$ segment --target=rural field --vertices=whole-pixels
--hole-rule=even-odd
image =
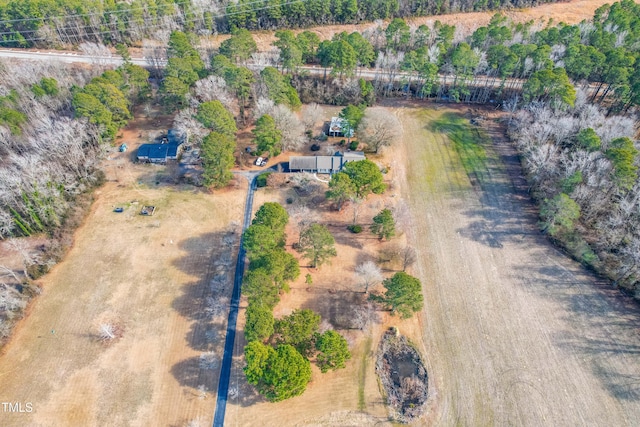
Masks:
[[[314,366],[312,380],[303,396],[270,404],[246,383],[242,369],[244,299],[241,306],[225,423],[230,426],[313,425],[390,425],[375,372],[375,354],[382,332],[394,325],[422,352],[430,376],[427,414],[415,425],[632,425],[640,415],[639,311],[637,305],[553,248],[538,230],[536,212],[527,195],[517,157],[488,113],[474,110],[471,116],[487,116],[478,129],[468,124],[469,110],[395,102],[376,107],[398,116],[403,130],[394,148],[372,158],[387,169],[388,190],[384,196],[371,196],[358,208],[358,222],[366,227],[382,207],[408,208],[395,241],[415,246],[419,261],[408,270],[422,280],[426,307],[418,317],[403,321],[384,312],[373,313],[371,324],[362,330],[354,324],[354,307],[365,305],[365,296],[353,276],[355,266],[367,260],[375,260],[384,244],[367,231],[356,236],[345,230],[354,215],[352,205],[337,213],[324,198],[324,184],[316,181],[309,192],[301,196],[291,185],[257,190],[253,210],[266,201],[278,201],[289,209],[306,203],[335,236],[338,255],[330,264],[314,270],[301,258],[301,275],[274,310],[278,318],[297,308],[312,308],[347,338],[353,355],[345,369],[323,374]],[[208,425],[213,414],[238,235],[231,232],[242,215],[247,184],[240,178],[229,189],[212,194],[172,184],[170,169],[130,164],[127,152],[106,160],[107,184],[97,191],[89,216],[75,235],[75,245],[62,263],[40,281],[43,290],[0,358],[1,401],[32,402],[33,413],[0,414],[1,426],[163,425],[180,427],[195,419]],[[122,336],[108,343],[98,340],[98,326],[103,323],[116,324]],[[124,131],[128,142],[155,126],[137,121],[137,128]],[[289,248],[297,239],[297,221],[293,215],[287,230]],[[153,217],[137,215],[143,203],[159,208]],[[337,112],[336,107],[323,107],[326,118]],[[123,213],[113,213],[115,206],[125,207]],[[314,284],[304,284],[307,272]]]
[[[400,119],[403,127],[401,144],[377,160],[395,172],[388,195],[401,195],[411,209],[412,223],[403,237],[418,249],[419,260],[412,272],[422,279],[426,305],[418,319],[401,321],[383,313],[368,331],[349,330],[350,304],[362,303],[354,289],[353,268],[361,259],[373,259],[380,244],[376,240],[350,239],[341,230],[350,222],[348,206],[342,216],[318,205],[337,240],[338,258],[318,271],[302,268],[302,276],[309,272],[314,276],[311,287],[298,280],[276,309],[275,316],[286,315],[295,307],[313,308],[349,338],[353,355],[345,370],[323,375],[314,368],[313,378],[305,394],[282,403],[267,403],[247,385],[242,372],[242,340],[236,341],[236,357],[232,370],[231,388],[239,392],[228,400],[226,424],[232,426],[261,425],[383,425],[389,423],[374,371],[374,356],[382,331],[393,324],[423,352],[430,376],[430,397],[426,416],[415,425],[631,425],[640,414],[640,364],[635,357],[640,344],[637,332],[640,322],[638,306],[555,249],[538,230],[536,212],[527,195],[517,158],[493,120],[485,120],[484,131],[474,129],[463,118],[467,109],[400,108],[391,102],[386,108]],[[284,203],[291,190],[259,190],[254,207],[268,200]],[[380,207],[398,203],[396,197],[368,200],[362,222]]]
[[[404,125],[403,146],[407,167],[403,196],[409,201],[415,223],[408,238],[419,250],[419,273],[424,285],[425,307],[420,322],[433,392],[432,412],[428,416],[430,423],[440,425],[634,425],[640,414],[640,363],[638,359],[640,317],[637,304],[597,279],[551,246],[538,230],[536,213],[528,199],[516,156],[493,122],[486,123],[493,145],[475,145],[474,131],[465,131],[449,110],[394,109]]]
[[[43,291],[33,304],[27,318],[20,323],[11,341],[4,347],[0,362],[0,402],[32,403],[33,413],[0,413],[0,426],[116,426],[183,425],[194,419],[208,420],[212,417],[217,387],[217,381],[239,234],[231,235],[229,229],[242,214],[246,184],[239,181],[239,187],[211,195],[192,188],[169,186],[163,168],[129,163],[129,153],[113,154],[105,168],[109,181],[95,193],[95,201],[83,225],[76,231],[74,245],[65,259],[40,281]],[[97,338],[100,323],[114,324],[121,332],[122,337],[106,344]],[[138,215],[143,204],[156,205],[157,213],[150,217]],[[135,145],[136,129],[125,130],[125,140]],[[113,213],[115,206],[124,207],[124,213]]]

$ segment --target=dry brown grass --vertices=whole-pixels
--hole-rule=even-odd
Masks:
[[[393,167],[385,178],[391,189],[383,196],[370,196],[359,209],[358,221],[366,230],[356,236],[345,228],[352,223],[352,208],[346,205],[340,213],[336,211],[323,197],[327,185],[318,181],[314,192],[302,196],[289,186],[275,189],[269,188],[257,190],[254,202],[254,212],[266,201],[276,201],[289,208],[303,203],[318,214],[319,222],[327,225],[336,240],[337,257],[332,259],[330,265],[324,265],[317,269],[309,268],[307,259],[300,259],[301,277],[291,285],[291,291],[283,295],[273,314],[278,318],[287,315],[297,308],[310,308],[317,312],[348,339],[353,356],[345,369],[324,374],[314,367],[312,381],[303,395],[284,402],[270,403],[260,397],[251,386],[246,383],[242,370],[244,363],[242,356],[245,343],[241,338],[236,341],[230,388],[239,393],[228,400],[225,424],[231,426],[276,425],[385,425],[388,415],[379,390],[375,372],[375,353],[382,332],[391,324],[398,326],[401,331],[414,331],[411,339],[421,339],[417,333],[417,320],[401,321],[397,318],[390,318],[386,313],[378,312],[379,322],[373,324],[371,328],[363,331],[354,328],[354,308],[365,303],[366,296],[354,277],[355,266],[367,260],[376,259],[379,249],[385,245],[367,230],[373,216],[386,206],[394,206],[400,198],[390,197],[397,194],[394,174],[402,171]],[[287,228],[287,247],[294,255],[299,256],[290,246],[297,241],[299,230],[293,220]],[[323,106],[323,117],[330,117],[339,111],[339,107]],[[239,317],[238,336],[242,337],[244,314],[242,310]],[[386,157],[380,155],[374,160],[383,166],[391,164]],[[312,285],[305,284],[305,276],[308,272],[314,281]],[[401,243],[406,239],[402,233],[394,241]],[[338,139],[322,143],[323,146],[335,144]],[[289,198],[294,200],[290,206],[285,201]],[[393,271],[385,271],[385,275],[391,275]],[[246,307],[245,301],[240,307]]]
[[[637,332],[640,321],[638,306],[554,249],[538,229],[536,212],[527,195],[516,156],[493,120],[486,123],[494,141],[486,146],[487,160],[477,164],[471,180],[464,169],[459,154],[445,135],[431,132],[429,124],[450,111],[464,113],[466,108],[427,110],[412,108],[394,108],[404,127],[404,144],[395,153],[407,172],[402,194],[409,202],[415,224],[407,238],[418,248],[418,274],[424,285],[425,306],[420,325],[429,376],[431,398],[428,422],[439,425],[630,425],[640,416],[640,396],[637,385],[640,369],[636,353],[640,343]]]
[[[74,246],[65,259],[40,281],[44,292],[36,300],[28,317],[21,322],[11,342],[4,348],[0,363],[2,387],[0,400],[4,402],[32,402],[34,413],[13,414],[1,413],[0,422],[3,426],[182,425],[195,418],[212,419],[219,365],[201,362],[201,355],[213,352],[221,357],[226,321],[226,308],[215,313],[206,310],[214,303],[205,299],[212,294],[223,303],[230,297],[233,263],[226,265],[225,254],[231,257],[237,249],[223,246],[222,239],[228,225],[242,216],[245,190],[231,190],[211,195],[189,187],[178,188],[165,185],[166,168],[149,165],[132,165],[128,158],[136,146],[139,133],[166,126],[166,121],[145,126],[143,121],[123,133],[132,150],[126,153],[115,153],[107,163],[108,183],[95,193],[96,200],[83,226],[76,232]],[[96,338],[96,327],[104,321],[117,323],[123,335],[106,346]],[[141,204],[151,204],[159,207],[153,218],[138,215]],[[125,213],[113,213],[113,206],[125,206]]]
[[[600,424],[631,425],[640,413],[640,395],[633,379],[640,377],[640,366],[634,353],[640,345],[636,332],[640,322],[638,308],[557,251],[538,233],[535,212],[527,198],[512,188],[510,178],[518,179],[518,169],[506,169],[499,154],[513,155],[490,122],[496,146],[487,145],[487,160],[479,165],[472,182],[463,167],[458,153],[446,136],[430,131],[430,123],[451,111],[463,114],[468,108],[429,110],[413,107],[402,108],[390,102],[389,112],[398,116],[403,126],[403,141],[384,159],[396,173],[391,194],[401,195],[410,205],[412,224],[404,238],[417,247],[419,260],[413,273],[423,280],[426,309],[417,319],[402,321],[382,315],[382,322],[366,332],[346,331],[354,355],[344,370],[324,376],[314,369],[313,380],[305,394],[289,401],[273,404],[261,400],[242,378],[242,341],[237,343],[231,386],[240,392],[227,406],[227,423],[233,426],[256,425],[355,425],[386,424],[388,413],[379,392],[372,361],[382,330],[393,324],[421,350],[429,375],[429,396],[426,415],[414,425],[551,425]],[[350,219],[349,206],[339,215],[322,202],[314,205],[337,238],[338,256],[331,265],[314,270],[303,268],[301,277],[276,308],[276,316],[286,315],[296,307],[313,308],[339,328],[344,326],[358,301],[351,273],[359,261],[375,254],[380,243],[343,232]],[[284,203],[291,190],[266,189],[257,194],[256,207],[266,200]],[[369,198],[359,222],[366,223],[377,209],[394,199]],[[313,275],[313,286],[303,285],[307,271]],[[289,226],[289,244],[295,241],[296,230]]]

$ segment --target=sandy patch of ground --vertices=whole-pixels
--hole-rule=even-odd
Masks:
[[[424,285],[425,309],[420,319],[432,395],[430,422],[441,425],[633,425],[640,415],[640,365],[638,359],[640,315],[637,304],[595,278],[580,266],[553,248],[538,230],[536,213],[527,196],[515,155],[494,124],[489,123],[494,143],[485,147],[488,158],[467,175],[461,165],[460,156],[446,136],[431,131],[430,123],[442,117],[448,109],[432,110],[397,108],[392,111],[401,119],[404,129],[404,145],[396,153],[407,166],[407,182],[403,187],[403,197],[409,202],[415,223],[408,236],[419,252],[418,272]]]
[[[223,240],[230,223],[242,217],[246,184],[238,183],[243,189],[207,194],[190,187],[170,187],[164,184],[168,169],[159,166],[130,164],[129,159],[138,143],[144,142],[144,133],[161,127],[152,119],[146,127],[126,129],[123,136],[131,148],[127,153],[113,153],[105,168],[109,182],[95,193],[96,200],[83,226],[76,231],[74,245],[65,260],[39,281],[44,291],[33,304],[30,315],[20,323],[13,338],[0,356],[1,402],[31,402],[32,413],[0,413],[0,424],[7,426],[43,425],[52,426],[124,425],[183,425],[193,418],[212,419],[228,304],[232,288],[232,274],[239,235],[224,245]],[[107,346],[96,339],[97,324],[105,321],[114,322],[123,328],[123,337]],[[157,213],[151,218],[137,214],[143,204],[157,205]],[[201,362],[201,354],[212,352],[213,363],[205,367]],[[115,206],[125,207],[124,213],[111,212]]]

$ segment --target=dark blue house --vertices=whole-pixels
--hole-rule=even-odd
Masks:
[[[159,142],[150,144],[143,144],[138,148],[137,157],[137,161],[152,163],[165,164],[169,160],[177,160],[178,157],[181,151],[182,144],[184,143],[184,138],[177,133],[175,129],[170,129],[167,133],[167,135],[160,138]]]

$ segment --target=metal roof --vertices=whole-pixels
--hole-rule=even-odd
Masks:
[[[173,159],[177,158],[178,148],[184,141],[183,137],[178,134],[175,129],[170,129],[167,133],[166,142],[164,143],[142,144],[138,149],[137,155],[138,159],[144,159],[165,160],[168,158]]]
[[[341,153],[344,160],[344,163],[351,161],[356,161],[363,160],[366,158],[363,151],[352,151],[350,152]]]
[[[292,170],[319,171],[328,171],[332,173],[340,171],[345,163],[353,161],[365,160],[364,152],[350,152],[342,153],[338,152],[333,156],[292,156],[289,160],[289,169]]]
[[[316,170],[316,156],[291,156],[289,162],[289,168],[293,170]]]

